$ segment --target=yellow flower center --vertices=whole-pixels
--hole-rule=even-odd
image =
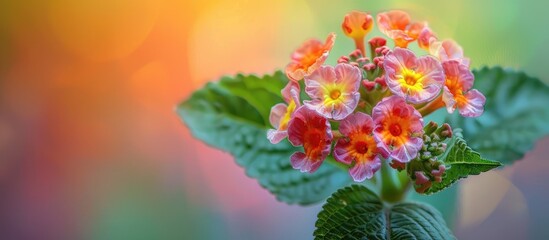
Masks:
[[[410,120],[404,117],[401,117],[393,115],[392,114],[386,122],[382,123],[384,127],[383,136],[383,140],[386,144],[391,145],[395,147],[399,147],[409,141],[410,131],[410,124],[411,126]]]
[[[338,99],[341,95],[341,91],[337,89],[333,90],[332,90],[330,94],[330,98],[334,100]]]
[[[358,162],[363,162],[368,161],[373,158],[373,157],[377,152],[376,142],[373,136],[359,131],[353,133],[349,136],[351,140],[351,143],[348,149],[351,153],[351,156]]]
[[[463,89],[462,85],[458,79],[448,78],[445,82],[446,87],[449,89],[453,96],[457,107],[460,108],[466,105],[468,101],[466,97],[465,97],[462,89]]]
[[[341,85],[334,85],[336,84],[328,86],[323,90],[324,92],[324,105],[329,106],[334,105],[332,104],[337,104],[341,103],[344,99],[343,92],[343,86]]]
[[[403,69],[401,73],[401,75],[399,79],[399,82],[404,89],[404,90],[411,91],[419,91],[423,90],[423,75],[414,71],[415,70],[407,69]]]
[[[296,107],[296,103],[292,100],[291,100],[287,108],[286,112],[282,118],[279,125],[279,130],[286,130],[290,119],[291,119],[291,115],[294,111]]]

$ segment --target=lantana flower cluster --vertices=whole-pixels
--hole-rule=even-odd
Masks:
[[[285,102],[272,107],[270,121],[274,128],[268,131],[267,137],[274,144],[287,138],[292,145],[302,147],[303,151],[295,152],[290,159],[293,168],[310,173],[315,172],[330,154],[339,162],[349,165],[349,173],[355,181],[360,182],[371,178],[380,168],[383,161],[390,161],[392,167],[399,170],[407,169],[419,192],[426,191],[433,181],[441,181],[444,175],[445,166],[435,158],[445,152],[446,146],[443,141],[451,136],[451,128],[446,124],[440,127],[433,123],[425,124],[423,118],[438,109],[445,107],[449,114],[457,110],[462,117],[477,117],[482,114],[485,101],[483,94],[472,88],[474,80],[469,59],[464,56],[462,48],[454,40],[440,40],[425,22],[414,22],[406,12],[395,10],[377,14],[377,28],[386,36],[370,38],[367,42],[368,52],[365,47],[366,37],[374,27],[374,19],[369,13],[354,11],[346,15],[342,24],[342,32],[355,42],[356,49],[346,56],[339,57],[335,66],[324,64],[335,42],[336,34],[331,32],[324,42],[315,39],[304,42],[291,56],[291,61],[284,70],[290,80],[281,93]],[[414,40],[425,52],[419,55],[407,48]],[[394,41],[394,48],[388,47],[387,40]],[[299,99],[303,90],[306,94],[306,99]]]

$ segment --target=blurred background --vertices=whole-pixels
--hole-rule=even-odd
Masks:
[[[324,39],[330,31],[340,35],[328,62],[333,63],[340,55],[349,53],[353,42],[343,36],[339,26],[346,12],[356,9],[373,13],[396,8],[407,10],[415,20],[426,20],[441,38],[453,38],[463,46],[474,67],[486,65],[501,65],[522,70],[549,83],[547,64],[549,36],[546,25],[549,21],[548,2],[515,0],[457,1],[422,0],[414,1],[376,1],[280,0],[276,1],[232,0],[177,1],[173,0],[41,0],[13,1],[0,1],[0,239],[311,239],[320,205],[307,207],[291,206],[278,202],[254,180],[247,177],[228,155],[194,140],[174,112],[174,106],[205,83],[226,74],[245,73],[269,73],[286,65],[290,54],[300,43],[311,37]],[[459,217],[453,224],[457,237],[465,239],[549,239],[547,200],[549,196],[549,138],[538,143],[532,152],[511,167],[468,178],[459,187],[460,204]],[[377,29],[369,36],[380,35]]]

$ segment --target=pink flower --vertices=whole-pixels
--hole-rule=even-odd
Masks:
[[[430,56],[416,57],[413,52],[407,49],[400,48],[396,48],[393,52],[388,53],[384,58],[384,66],[387,85],[393,94],[403,97],[408,101],[415,104],[431,101],[439,94],[444,82],[444,73],[441,65],[437,60]]]
[[[321,66],[325,61],[329,54],[329,53],[333,46],[335,41],[335,34],[331,33],[327,38],[325,43],[315,39],[311,39],[302,44],[291,56],[291,62],[286,66],[285,70],[286,74],[290,79],[294,81],[298,81],[309,75]]]
[[[334,156],[337,161],[347,164],[355,163],[353,167],[348,170],[355,182],[361,182],[372,177],[375,172],[381,167],[381,161],[378,155],[382,153],[378,149],[377,144],[373,135],[373,119],[368,115],[359,111],[357,113],[351,114],[340,123],[339,130],[344,137],[339,139],[336,144],[334,150]]]
[[[289,120],[290,120],[293,113],[297,108],[301,106],[299,98],[300,90],[299,86],[296,82],[290,81],[286,86],[281,92],[284,99],[287,104],[281,103],[274,105],[271,109],[270,117],[269,118],[270,122],[275,129],[269,129],[267,133],[267,137],[271,143],[275,144],[279,142],[288,136],[287,129]]]
[[[467,117],[478,117],[483,113],[484,109],[483,107],[485,103],[486,99],[482,93],[475,89],[471,89],[474,82],[474,76],[471,72],[468,67],[455,60],[443,62],[444,72],[445,70],[446,78],[442,99],[446,106],[449,113],[453,113],[456,108],[459,110],[460,115]]]
[[[305,152],[295,152],[291,157],[291,164],[294,169],[298,169],[302,172],[315,172],[330,152],[332,136],[331,128],[328,120],[309,108],[303,106],[297,109],[289,123],[288,128],[288,138],[291,144],[295,146],[303,146]]]
[[[406,12],[398,10],[394,10],[392,11],[384,12],[377,14],[378,26],[381,32],[389,37],[395,41],[395,45],[398,47],[406,48],[409,43],[415,40],[419,37],[421,31],[426,24],[425,23],[415,22],[412,23],[410,17]]]
[[[427,51],[429,51],[430,47],[430,45],[437,41],[437,37],[436,36],[431,29],[427,26],[425,26],[423,30],[420,33],[418,39],[418,46],[423,49]]]
[[[360,97],[359,88],[362,77],[361,72],[359,68],[345,63],[339,63],[335,68],[327,65],[322,66],[310,76],[305,77],[306,93],[313,99],[309,101],[304,101],[305,105],[323,115],[324,117],[339,120],[343,119],[354,111],[358,103]]]
[[[453,60],[455,60],[469,68],[470,62],[469,58],[464,57],[463,50],[461,46],[452,40],[445,40],[443,41],[436,41],[430,44],[429,49],[430,53],[436,57],[442,62]]]
[[[372,115],[376,126],[374,131],[374,135],[379,143],[380,148],[395,160],[403,163],[408,162],[416,157],[423,144],[422,136],[423,134],[423,120],[419,112],[412,106],[407,104],[403,98],[396,96],[392,96],[382,99],[373,109]]]

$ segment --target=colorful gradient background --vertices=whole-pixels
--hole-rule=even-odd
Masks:
[[[309,207],[290,206],[280,203],[232,161],[230,156],[193,139],[188,130],[175,115],[174,106],[208,81],[225,74],[246,73],[268,73],[287,64],[290,53],[303,41],[311,37],[323,39],[331,31],[340,34],[329,62],[352,49],[352,41],[343,37],[339,26],[346,11],[357,9],[374,13],[395,8],[408,10],[415,19],[427,20],[440,37],[455,39],[462,44],[474,67],[485,65],[501,65],[520,69],[547,82],[549,47],[547,2],[514,0],[458,1],[425,0],[421,1],[373,1],[284,0],[272,1],[242,0],[177,1],[173,0],[29,0],[25,1],[1,1],[0,6],[0,239],[311,239],[316,215],[321,205]],[[511,167],[469,178],[460,187],[460,214],[454,225],[457,236],[464,239],[549,239],[548,221],[549,177],[549,138],[537,143],[535,150]]]

